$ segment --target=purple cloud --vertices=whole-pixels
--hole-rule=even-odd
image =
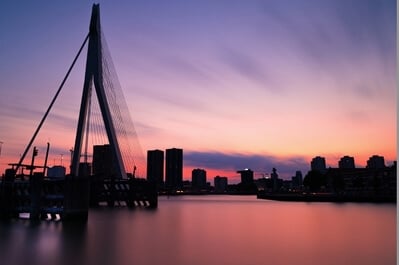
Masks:
[[[287,158],[280,158],[276,156],[252,154],[241,154],[237,153],[227,154],[219,152],[212,152],[184,151],[184,164],[189,166],[220,170],[240,170],[245,168],[249,168],[256,172],[269,174],[272,170],[272,168],[276,168],[281,177],[288,179],[295,174],[296,170],[301,170],[304,175],[309,169],[310,165],[306,158],[300,156]]]

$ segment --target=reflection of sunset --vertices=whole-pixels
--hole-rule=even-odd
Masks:
[[[396,28],[395,2],[348,5],[344,2],[330,1],[309,5],[299,2],[289,5],[283,1],[243,2],[233,6],[206,0],[196,4],[174,2],[166,4],[161,1],[153,3],[125,3],[119,6],[108,3],[101,4],[102,25],[115,66],[143,151],[176,147],[184,149],[184,179],[190,179],[192,168],[205,168],[209,180],[218,175],[234,178],[235,171],[247,166],[257,172],[269,172],[275,166],[284,178],[288,178],[298,170],[306,171],[313,156],[324,156],[328,165],[335,167],[339,158],[345,155],[353,156],[357,166],[364,167],[368,158],[375,154],[384,156],[387,166],[396,160],[396,78],[395,74]],[[91,6],[86,3],[60,3],[64,16],[58,17],[53,5],[26,4],[22,7],[14,3],[1,3],[0,16],[9,23],[0,23],[2,38],[1,59],[7,63],[0,67],[1,108],[0,139],[3,143],[0,158],[0,172],[3,173],[8,164],[17,162],[87,31],[87,19]],[[51,144],[48,165],[59,165],[62,153],[64,166],[69,167],[69,150],[73,147],[83,81],[85,60],[80,59],[59,99],[34,144],[40,151],[35,163],[42,166],[47,142]],[[145,165],[138,169],[138,175],[145,176]],[[29,163],[31,152],[23,163]]]

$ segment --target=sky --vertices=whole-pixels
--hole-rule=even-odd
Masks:
[[[384,156],[387,165],[397,159],[396,116],[396,1],[390,0],[306,0],[255,0],[251,1],[219,0],[185,1],[184,0],[131,1],[100,1],[101,24],[143,151],[176,147],[184,150],[184,179],[190,179],[193,167],[207,169],[208,182],[218,175],[229,177],[233,182],[238,180],[237,170],[249,168],[255,172],[255,178],[269,174],[274,166],[281,177],[288,179],[299,169],[304,175],[310,168],[310,160],[317,155],[325,157],[328,166],[337,167],[337,161],[344,155],[354,156],[357,167],[364,167],[368,158],[375,154]],[[3,173],[8,164],[17,162],[49,104],[88,31],[93,1],[14,1],[0,1],[0,139],[1,143],[0,170]],[[51,144],[49,165],[61,164],[70,165],[69,150],[73,147],[84,76],[85,56],[81,56],[35,143],[43,157],[47,141]],[[138,173],[144,175],[144,170],[139,169]]]

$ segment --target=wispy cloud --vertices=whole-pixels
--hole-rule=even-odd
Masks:
[[[222,62],[226,64],[234,73],[239,75],[251,81],[253,81],[261,85],[262,87],[275,92],[279,88],[276,83],[273,77],[267,70],[267,66],[262,64],[262,62],[248,52],[243,52],[239,51],[235,48],[224,47],[220,55]]]

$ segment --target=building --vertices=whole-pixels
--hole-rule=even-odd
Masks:
[[[247,169],[237,171],[237,173],[239,173],[241,177],[241,183],[245,185],[248,184],[253,184],[254,182],[253,171],[251,169],[245,168]]]
[[[397,171],[396,163],[392,166],[380,169],[366,168],[329,168],[326,175],[327,189],[334,192],[340,193],[344,193],[348,196],[352,196],[358,198],[373,198],[388,199],[396,202]]]
[[[147,180],[150,182],[156,183],[157,187],[160,188],[164,186],[164,152],[161,150],[148,150],[147,153]]]
[[[374,155],[370,157],[367,162],[367,168],[374,169],[381,169],[385,168],[385,164],[384,157],[382,156]]]
[[[165,167],[165,180],[166,188],[171,189],[178,189],[182,187],[183,179],[183,150],[181,149],[174,148],[170,149],[166,149]]]
[[[341,158],[338,163],[338,168],[345,169],[353,169],[355,168],[355,164],[354,157],[346,156],[345,156]]]
[[[239,194],[256,194],[257,190],[257,186],[254,180],[254,174],[252,170],[247,168],[246,169],[238,171],[236,172],[241,174],[241,181],[240,183],[236,185],[236,192]]]
[[[82,177],[87,177],[91,175],[92,175],[92,165],[88,162],[80,162],[79,165],[79,176]]]
[[[223,193],[227,191],[228,183],[228,179],[227,177],[223,177],[217,176],[214,178],[214,182],[215,192],[218,193]]]
[[[302,186],[303,184],[303,179],[302,172],[300,171],[296,171],[296,175],[292,177],[292,188],[298,188]]]
[[[206,180],[206,171],[203,169],[196,168],[198,169],[192,169],[192,188],[196,190],[199,190],[206,189],[207,185]]]
[[[278,191],[281,187],[283,183],[283,180],[278,178],[278,174],[276,168],[272,168],[272,173],[270,174],[272,183],[272,189],[274,192]]]
[[[107,145],[94,145],[93,148],[93,158],[92,165],[93,175],[102,176],[107,178],[113,176],[120,177],[122,176],[117,176],[117,170],[115,160],[113,154],[112,156],[112,151],[111,147],[108,143]]]
[[[48,168],[47,173],[47,177],[52,178],[61,178],[65,177],[66,172],[66,168],[63,166],[55,166]]]
[[[322,173],[326,172],[326,162],[324,157],[316,156],[311,161],[311,170],[316,171],[322,172]]]

